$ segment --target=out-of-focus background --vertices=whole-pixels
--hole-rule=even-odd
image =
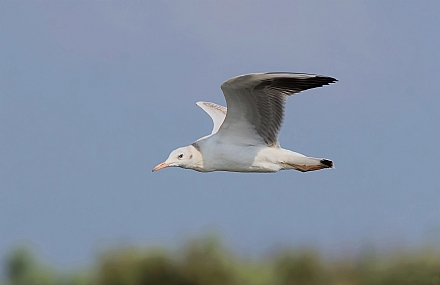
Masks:
[[[394,264],[390,256],[405,264],[406,258],[426,261],[437,274],[439,258],[425,257],[424,252],[440,247],[440,178],[438,174],[440,155],[440,83],[440,1],[57,1],[1,1],[0,6],[0,260],[3,265],[0,279],[15,284],[33,272],[46,272],[37,265],[41,263],[53,270],[81,270],[86,267],[117,272],[112,266],[122,263],[135,272],[138,263],[154,258],[165,272],[192,272],[185,269],[192,256],[213,256],[212,265],[223,258],[211,252],[230,252],[230,266],[251,266],[244,271],[262,282],[271,280],[274,268],[294,272],[287,266],[276,267],[279,261],[321,264],[331,279],[336,269],[361,275],[376,270],[363,260],[373,252],[387,255],[381,264]],[[289,171],[274,174],[204,173],[180,169],[165,169],[151,174],[152,167],[168,158],[169,151],[189,143],[211,132],[212,121],[194,102],[201,100],[225,105],[219,85],[231,77],[246,73],[280,71],[315,73],[338,78],[338,83],[304,92],[289,99],[280,140],[283,147],[311,156],[333,159],[336,169],[304,173]],[[349,265],[360,271],[325,267],[335,257],[341,263],[346,256],[351,257]],[[199,277],[185,277],[190,284],[204,284]],[[398,259],[395,252],[404,252],[405,258]],[[195,258],[201,264],[212,264]],[[259,264],[248,265],[248,259]]]

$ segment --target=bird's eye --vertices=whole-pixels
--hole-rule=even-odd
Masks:
[[[178,159],[182,159],[183,158],[183,154],[179,154],[178,157]]]

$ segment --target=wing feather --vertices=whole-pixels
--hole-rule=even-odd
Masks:
[[[214,126],[211,134],[216,134],[223,122],[226,116],[227,110],[225,107],[213,103],[207,102],[197,102],[196,104],[206,112],[211,118],[213,122]]]
[[[331,77],[310,74],[298,73],[260,73],[258,74],[249,74],[235,77],[222,84],[221,88],[223,92],[227,103],[228,111],[224,120],[217,133],[226,138],[245,144],[263,143],[269,146],[279,146],[278,141],[278,137],[284,117],[284,108],[287,97],[296,93],[309,89],[323,86],[338,81]]]

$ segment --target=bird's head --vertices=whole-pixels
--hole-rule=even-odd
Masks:
[[[165,162],[159,164],[153,168],[152,172],[168,167],[178,167],[198,170],[201,166],[201,155],[199,151],[191,145],[190,146],[182,147],[175,150],[171,152],[168,158]]]

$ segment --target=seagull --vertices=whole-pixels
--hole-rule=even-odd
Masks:
[[[281,148],[278,139],[284,115],[285,104],[288,97],[302,91],[336,82],[335,78],[319,75],[301,73],[272,72],[241,75],[228,80],[221,85],[228,108],[213,103],[205,102],[196,102],[211,118],[214,125],[211,134],[197,140],[189,146],[182,147],[172,151],[167,160],[153,168],[152,172],[168,167],[178,167],[195,170],[201,172],[223,171],[236,172],[276,172],[282,170],[294,170],[305,172],[335,167],[330,159],[308,157],[299,153]]]

